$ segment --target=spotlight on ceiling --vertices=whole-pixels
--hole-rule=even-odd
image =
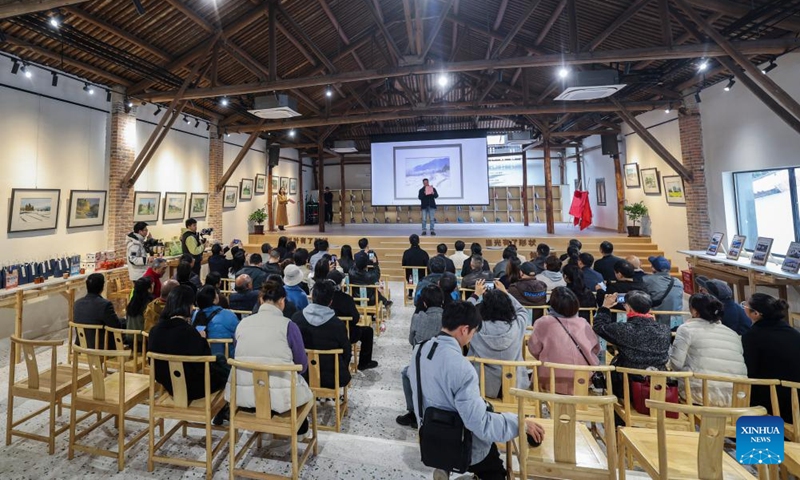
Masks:
[[[194,126],[196,128],[198,128],[200,124],[200,120],[198,119],[197,119]]]
[[[771,59],[769,65],[762,69],[762,74],[766,74],[770,72],[776,68],[777,66],[774,59]]]
[[[224,132],[224,133],[226,137],[230,137],[230,134],[226,128]]]
[[[226,97],[222,97],[220,100],[220,105],[223,106],[228,106],[229,102],[228,98]]]
[[[288,133],[288,135],[290,138],[294,138],[296,133],[294,129],[290,129]]]
[[[87,94],[92,95],[94,94],[94,88],[90,85],[87,82],[83,88],[83,89]]]
[[[61,20],[59,16],[57,15],[52,15],[49,20],[49,24],[54,28],[59,28],[61,24]]]
[[[13,63],[11,71],[12,74],[17,74],[20,69],[20,64],[18,60],[14,60]]]
[[[206,131],[209,131],[210,129],[210,123],[206,122]]]
[[[569,76],[570,72],[568,68],[566,67],[562,67],[558,70],[558,74],[559,78],[564,79],[565,79]]]
[[[736,82],[735,81],[732,77],[724,88],[724,91],[729,92]]]
[[[694,96],[696,103],[698,103],[698,104],[702,102],[700,94],[701,90],[699,89],[698,89]]]
[[[671,112],[672,106],[672,104],[671,101],[665,109],[665,113],[669,114]]]
[[[21,68],[22,73],[23,73],[26,78],[32,78],[32,73],[30,69],[27,65],[23,64],[23,65]]]
[[[328,86],[325,91],[325,95],[327,98],[331,98],[333,95],[333,91],[331,87],[329,86]]]
[[[449,84],[449,80],[446,74],[443,73],[438,76],[437,82],[440,87],[445,87]]]
[[[157,109],[154,113],[154,116],[156,116],[160,114],[162,109],[160,105],[156,107],[158,108]]]
[[[191,123],[191,121],[187,115],[184,115],[184,121],[187,125]]]
[[[134,105],[132,100],[128,99],[126,99],[125,104],[128,108],[132,108],[133,106]]]
[[[706,59],[702,59],[698,65],[698,71],[702,72],[708,69],[708,62]]]
[[[51,84],[53,87],[57,87],[58,85],[58,77],[57,73],[53,72],[52,73],[52,80]]]

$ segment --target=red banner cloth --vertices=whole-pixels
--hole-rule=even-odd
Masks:
[[[575,190],[572,202],[569,210],[569,214],[574,217],[574,225],[580,225],[580,230],[584,230],[592,224],[592,214],[588,191]]]

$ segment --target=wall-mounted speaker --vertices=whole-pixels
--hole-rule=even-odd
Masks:
[[[280,146],[270,146],[268,152],[268,163],[269,167],[274,167],[278,166],[280,157],[280,150],[281,150]]]
[[[619,155],[619,148],[616,134],[601,134],[601,146],[602,154],[612,156]]]

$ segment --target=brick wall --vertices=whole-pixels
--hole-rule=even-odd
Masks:
[[[223,175],[223,152],[224,144],[223,139],[219,137],[217,127],[213,124],[209,131],[209,181],[208,190],[209,194],[208,211],[206,222],[209,227],[214,229],[214,238],[224,241],[222,211],[223,213],[223,190],[217,191],[216,185]]]
[[[125,113],[124,97],[115,93],[112,100],[111,114],[109,188],[108,203],[108,239],[107,248],[114,250],[117,256],[126,256],[126,241],[125,236],[131,231],[133,224],[133,214],[134,188],[122,184],[122,179],[133,164],[136,156],[135,147],[135,137],[136,125],[135,106],[129,113]]]
[[[707,246],[711,234],[707,188],[705,176],[705,162],[703,150],[703,143],[701,119],[699,107],[691,95],[684,98],[684,104],[679,113],[679,126],[683,165],[692,173],[693,178],[691,182],[685,180],[686,209],[689,245],[692,250],[704,250]]]

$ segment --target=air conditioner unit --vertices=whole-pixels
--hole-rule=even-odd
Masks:
[[[283,119],[301,116],[297,109],[297,101],[293,98],[286,95],[267,95],[269,96],[256,97],[254,101],[254,109],[248,111],[252,114],[260,118],[269,119]]]
[[[620,83],[619,74],[616,70],[600,70],[596,71],[588,71],[574,72],[571,78],[566,81],[566,89],[554,100],[563,101],[581,101],[592,100],[609,97],[623,89],[626,85]]]
[[[526,145],[534,142],[531,131],[519,131],[517,132],[509,132],[506,143],[508,145]]]
[[[355,141],[348,140],[346,141],[335,141],[332,150],[338,153],[356,153],[358,152]]]

